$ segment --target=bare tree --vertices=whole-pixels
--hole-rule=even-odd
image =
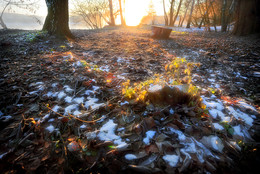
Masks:
[[[156,13],[153,2],[151,1],[153,0],[151,0],[148,7],[148,12],[147,16],[151,18],[152,20],[152,25],[156,24],[155,23],[155,19]]]
[[[94,0],[96,1],[90,0],[75,0],[74,3],[74,8],[72,12],[77,15],[81,16],[84,21],[89,28],[95,29],[102,28],[105,24],[105,23],[109,24],[111,21],[109,20],[109,16],[111,19],[111,12],[109,8],[109,5],[106,0]]]
[[[174,7],[175,0],[170,0],[170,8],[169,17],[170,21],[169,22],[169,26],[173,26],[174,25],[173,21]]]
[[[227,28],[226,17],[226,12],[227,4],[227,0],[222,0],[222,5],[221,20],[221,30],[222,32],[226,32]]]
[[[173,26],[174,25],[177,18],[179,14],[179,13],[183,0],[180,0],[177,11],[174,18],[173,22]]]
[[[186,28],[190,28],[190,27],[192,16],[194,6],[195,0],[192,0],[192,4],[190,13],[189,17]]]
[[[15,11],[14,7],[22,9],[32,13],[35,13],[36,11],[39,7],[38,3],[37,5],[38,0],[27,0],[26,2],[23,0],[2,0],[1,5],[2,3],[3,7],[0,17],[0,25],[4,28],[2,29],[6,29],[8,28],[6,24],[4,23],[3,16],[6,10],[10,11],[15,12]]]
[[[185,9],[186,9],[183,17],[181,21],[180,19],[179,26],[180,27],[182,27],[184,21],[186,17],[187,12],[190,4],[191,0],[187,0],[189,1],[186,1],[185,5]]]
[[[163,0],[163,6],[164,12],[165,26],[168,26],[169,22],[168,24],[168,17],[165,6],[165,0]]]
[[[113,10],[113,4],[112,0],[109,0],[109,4],[110,14],[110,24],[111,26],[115,26],[115,22]]]
[[[120,13],[121,25],[123,26],[127,25],[126,24],[123,14],[122,1],[123,0],[119,0],[119,5]]]

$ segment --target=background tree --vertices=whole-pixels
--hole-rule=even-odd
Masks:
[[[119,7],[120,13],[121,25],[123,26],[127,25],[126,24],[123,13],[122,0],[119,0]]]
[[[180,9],[182,5],[183,0],[180,0],[177,11],[176,12],[173,22],[173,26],[174,25],[177,18],[179,14],[180,10]]]
[[[86,24],[88,28],[95,29],[101,28],[105,26],[105,24],[111,24],[111,12],[107,0],[94,0],[96,1],[90,0],[75,0],[74,3],[74,8],[72,11],[72,13],[81,17]],[[115,26],[115,22],[114,20],[114,24]],[[112,15],[113,17],[115,16],[113,15]]]
[[[110,24],[111,26],[115,26],[115,22],[113,10],[113,4],[112,0],[109,0],[109,4],[110,14]]]
[[[236,10],[236,20],[233,32],[233,34],[238,35],[244,35],[256,33],[260,33],[260,4],[259,0],[246,0],[248,1],[243,0],[239,0],[237,1]]]
[[[2,0],[2,2],[0,2],[0,4],[3,8],[0,17],[0,24],[4,30],[8,28],[3,19],[3,16],[6,11],[13,12],[15,12],[15,8],[21,9],[31,13],[35,13],[38,8],[39,8],[38,1],[36,0],[26,0],[28,1],[20,0]]]
[[[164,12],[165,26],[168,26],[168,16],[166,10],[165,4],[165,0],[163,0],[163,6]]]
[[[222,32],[226,32],[227,29],[226,16],[227,0],[222,0],[222,6],[221,21],[221,30]]]
[[[192,4],[191,8],[190,13],[186,27],[186,28],[190,28],[190,27],[192,16],[194,6],[195,0],[192,0]]]
[[[151,18],[152,22],[152,25],[156,24],[155,23],[155,19],[156,13],[153,2],[151,1],[153,0],[151,0],[148,7],[148,11],[147,14],[148,12],[147,16]]]
[[[169,19],[169,26],[173,26],[174,25],[173,22],[174,8],[175,0],[170,0],[170,6]]]
[[[47,32],[52,35],[56,35],[63,38],[73,38],[73,36],[69,28],[69,23],[68,25],[69,19],[68,4],[68,0],[46,0],[46,4],[48,9],[48,13],[42,30]]]

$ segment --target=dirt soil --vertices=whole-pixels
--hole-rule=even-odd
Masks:
[[[204,32],[172,32],[168,40],[160,40],[151,38],[151,30],[147,28],[108,28],[97,30],[71,30],[76,37],[76,41],[60,41],[44,33],[33,31],[12,30],[8,31],[0,30],[0,123],[0,167],[2,173],[129,173],[246,173],[254,173],[260,161],[259,151],[260,119],[259,121],[260,87],[260,39],[258,35],[243,37],[237,37],[226,33]],[[156,74],[161,74],[165,72],[165,65],[176,57],[186,58],[187,61],[199,63],[202,65],[192,72],[193,84],[205,90],[200,95],[210,96],[209,91],[215,90],[218,99],[228,96],[233,102],[241,98],[255,108],[255,112],[248,112],[256,116],[252,127],[248,130],[252,139],[245,141],[240,151],[229,147],[225,144],[224,152],[213,152],[219,156],[219,160],[208,159],[203,163],[195,156],[190,159],[182,158],[182,162],[174,167],[166,163],[162,156],[182,148],[183,144],[179,143],[178,134],[169,135],[162,130],[165,126],[180,130],[187,135],[191,134],[198,140],[204,136],[215,135],[221,136],[223,141],[234,136],[226,133],[213,131],[209,126],[210,119],[204,120],[196,117],[192,118],[186,115],[185,106],[174,107],[175,112],[172,116],[170,108],[156,108],[148,109],[145,103],[134,103],[122,104],[125,100],[121,92],[121,84],[129,79],[132,84],[144,81]],[[113,142],[96,138],[91,138],[90,132],[100,131],[103,118],[109,119],[115,119],[116,124],[125,129],[123,133],[118,130],[118,135],[128,138],[130,147],[118,150]],[[170,142],[174,145],[163,144],[160,149],[156,138],[151,145],[146,145],[141,141],[147,131],[152,129],[159,131],[163,136],[168,135],[164,142]],[[68,113],[71,101],[84,116],[76,117]],[[202,126],[190,131],[184,130],[188,122],[192,124]],[[132,152],[138,154],[132,162],[123,157]],[[87,93],[88,102],[83,105]],[[70,150],[71,143],[76,150]],[[149,109],[148,116],[142,117]],[[71,97],[65,98],[65,93]],[[94,97],[98,98],[98,103]],[[70,116],[65,117],[66,113]]]

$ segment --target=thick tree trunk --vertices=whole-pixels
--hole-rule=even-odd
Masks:
[[[111,21],[110,25],[112,26],[115,26],[115,21],[113,11],[113,5],[112,0],[109,0],[110,16],[110,23]]]
[[[173,27],[178,16],[182,3],[183,0],[180,0],[179,4],[175,17],[173,21]]]
[[[195,0],[193,0],[192,3],[191,9],[189,17],[186,28],[190,28],[190,27],[192,16],[194,6]]]
[[[226,32],[227,28],[226,15],[227,0],[222,0],[222,6],[221,21],[221,32]]]
[[[62,38],[73,38],[73,36],[69,28],[69,23],[68,25],[69,19],[68,4],[68,0],[46,0],[46,4],[48,9],[48,13],[42,30],[44,31],[48,31],[49,34],[58,36]]]
[[[256,33],[260,33],[260,4],[259,0],[238,0],[237,4],[236,13],[236,20],[233,32],[234,35],[244,35]]]
[[[124,26],[126,25],[126,23],[124,19],[122,7],[122,3],[121,0],[119,0],[120,14],[121,21],[121,25]]]
[[[173,22],[173,18],[174,8],[174,4],[175,0],[171,0],[170,11],[169,15],[171,15],[169,17],[170,21],[169,22],[169,26],[173,26],[174,25]]]

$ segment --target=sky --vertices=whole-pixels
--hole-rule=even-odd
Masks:
[[[125,0],[126,4],[125,12],[125,16],[127,25],[133,25],[131,26],[138,25],[142,18],[142,17],[146,15],[148,11],[148,8],[150,1],[154,4],[155,10],[157,15],[163,15],[163,11],[162,0],[129,0]],[[40,8],[36,11],[35,15],[40,16],[46,16],[47,14],[47,8],[45,2],[45,0],[39,0],[39,6]],[[23,14],[27,14],[29,13],[24,10],[18,9],[15,9],[16,14],[17,13]],[[4,6],[5,2],[2,1],[4,0],[0,0],[0,6],[1,4],[0,10],[2,10]],[[70,8],[73,7],[73,0],[69,0],[70,5],[69,6]],[[115,0],[113,1],[117,1],[119,0]]]

